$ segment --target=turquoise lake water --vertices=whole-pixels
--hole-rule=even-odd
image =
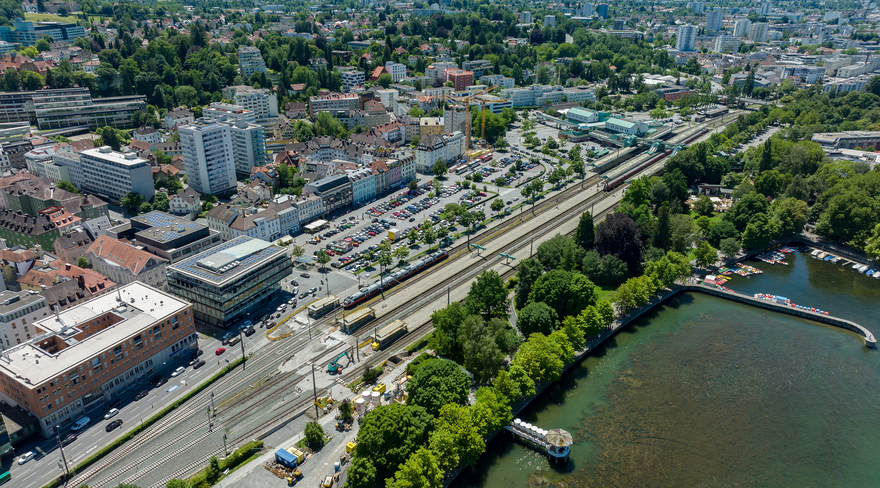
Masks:
[[[618,334],[549,389],[518,416],[545,429],[565,428],[576,438],[568,465],[554,467],[546,457],[503,435],[495,439],[482,459],[454,482],[455,488],[634,486],[799,486],[856,487],[880,486],[880,352],[867,349],[859,335],[844,330],[699,294],[686,294],[666,302]],[[727,286],[743,293],[769,293],[786,296],[796,303],[821,308],[864,325],[879,334],[880,281],[797,252],[788,256],[789,267],[749,262],[766,273],[748,278],[735,276]]]

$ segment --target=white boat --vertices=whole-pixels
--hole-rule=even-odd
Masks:
[[[816,257],[819,259],[824,259],[825,256],[827,256],[827,253],[823,252],[820,252]]]
[[[873,274],[872,277],[876,279],[880,279],[880,272],[877,272]]]
[[[811,256],[816,258],[821,251],[817,249],[815,249],[811,252]]]
[[[852,266],[853,269],[859,270],[859,269],[862,265],[858,263],[857,263]]]
[[[835,263],[835,264],[839,262],[841,258],[835,256],[835,257],[830,260],[830,262]]]
[[[863,265],[859,267],[858,270],[860,273],[864,273],[870,268],[866,265]]]

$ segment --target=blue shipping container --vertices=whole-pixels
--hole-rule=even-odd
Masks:
[[[275,460],[280,464],[291,469],[296,468],[297,464],[297,459],[294,455],[283,449],[278,449],[275,454]]]

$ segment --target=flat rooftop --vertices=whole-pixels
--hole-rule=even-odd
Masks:
[[[7,290],[0,293],[0,318],[10,313],[37,302],[44,300],[44,297],[35,291],[26,291],[24,290],[19,292]]]
[[[259,267],[281,254],[285,254],[285,250],[268,242],[246,236],[240,236],[196,255],[187,258],[169,266],[168,271],[190,275],[199,281],[205,281],[215,285],[220,285],[237,277],[256,267]]]
[[[0,353],[0,370],[19,380],[21,385],[32,388],[50,379],[61,375],[125,341],[132,339],[149,327],[168,316],[179,312],[190,306],[188,302],[139,282],[134,282],[119,288],[118,293],[108,293],[36,322],[35,326],[48,332],[36,336],[28,342],[10,348]],[[76,325],[111,312],[122,320],[95,334],[79,340],[74,337],[82,332]],[[53,354],[47,352],[35,344],[55,335],[68,346]]]
[[[123,153],[114,151],[108,146],[102,146],[102,147],[84,150],[80,154],[96,158],[122,166],[129,167],[145,165],[149,166],[149,161],[145,159],[137,157],[136,153],[132,152],[128,153]]]
[[[174,216],[160,211],[151,211],[151,212],[131,218],[132,222],[136,224],[136,228],[142,228],[142,230],[138,230],[136,234],[141,235],[159,243],[166,243],[205,229],[207,225],[201,224]]]

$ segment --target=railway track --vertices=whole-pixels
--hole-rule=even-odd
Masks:
[[[307,346],[302,340],[308,332],[300,331],[291,335],[298,345],[291,350],[284,346],[290,341],[281,341],[269,344],[261,362],[250,359],[247,364],[259,367],[257,374],[228,380],[212,390],[219,397],[239,389],[245,384],[267,380],[260,388],[222,400],[221,405],[231,402],[223,411],[242,405],[269,391],[282,391],[303,377],[294,374],[278,375],[276,354],[290,353],[290,358]],[[79,486],[115,462],[157,437],[162,431],[203,410],[209,405],[211,392],[207,389],[143,432],[145,436],[116,451],[85,473],[75,478],[71,486]],[[585,186],[594,184],[602,178],[598,174],[569,187],[553,198],[534,204],[527,214],[523,209],[521,216],[499,226],[488,228],[472,237],[473,243],[486,244],[518,225],[529,225],[540,218],[542,213],[580,194]],[[382,317],[400,315],[425,303],[436,299],[454,284],[471,279],[483,269],[499,263],[503,258],[494,255],[471,264],[434,285],[414,303],[402,303],[383,313]],[[386,360],[403,347],[419,341],[433,331],[430,320],[414,326],[398,343],[397,347],[376,352],[338,377],[335,382],[344,385],[358,377],[368,368]],[[265,430],[265,425],[275,425],[300,414],[313,403],[310,396],[304,391],[298,400],[276,409],[277,413],[268,420],[236,436],[229,442],[233,447],[256,438]],[[597,203],[613,197],[612,193],[599,192],[568,209],[552,220],[546,219],[529,232],[526,236],[543,235],[563,222],[577,217]],[[203,457],[177,470],[150,486],[162,487],[171,478],[188,476],[197,468],[203,466],[210,457],[219,453],[220,449],[208,450]],[[148,456],[159,452],[205,428],[208,423],[206,419],[197,423],[188,430],[149,452]],[[468,252],[467,244],[459,243],[449,249],[449,258],[433,267],[432,271],[450,266],[455,260]],[[157,469],[176,455],[164,456],[161,461],[142,467],[129,480],[136,480]],[[138,463],[130,463],[104,479],[88,485],[102,487]],[[316,336],[331,329],[329,316],[312,323]],[[252,406],[223,419],[221,425],[232,425],[253,410]],[[524,237],[505,249],[509,253],[518,252],[531,242]],[[338,353],[338,348],[324,351],[309,361],[316,364]],[[257,401],[256,406],[263,406],[278,399],[277,395],[268,393]],[[173,453],[182,452],[207,437],[207,432],[177,449]],[[593,216],[598,222],[617,206],[611,205]],[[417,283],[427,278],[429,273],[423,273],[407,280],[409,284]],[[402,291],[402,287],[396,286],[386,293],[386,298],[393,297]],[[363,307],[379,302],[379,296],[364,302]],[[280,385],[270,381],[277,376],[285,376]],[[326,395],[332,386],[318,390],[319,396]],[[512,267],[503,273],[505,277],[513,275],[516,271]],[[688,142],[702,135],[703,131],[695,136],[687,135]]]

